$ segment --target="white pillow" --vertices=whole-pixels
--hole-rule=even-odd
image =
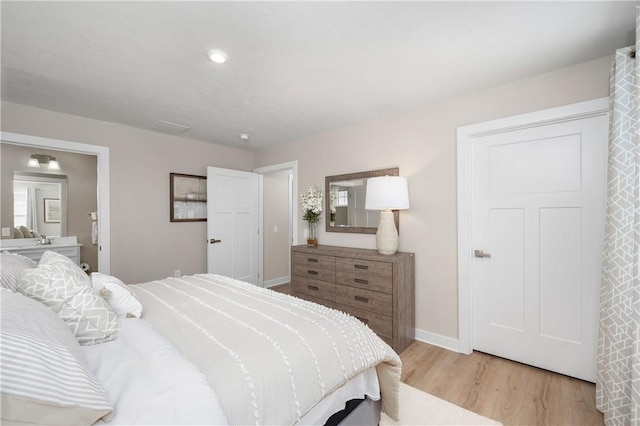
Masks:
[[[107,301],[118,317],[133,317],[140,318],[143,308],[141,303],[131,290],[122,281],[115,277],[96,272],[91,274],[91,280],[94,290],[107,300]],[[107,289],[106,293],[103,289]]]
[[[71,329],[81,345],[89,345],[105,342],[117,338],[119,326],[116,315],[105,300],[94,291],[89,278],[73,261],[58,253],[51,251],[46,251],[43,255],[37,268],[23,271],[17,284],[17,291],[53,309]]]
[[[18,254],[8,252],[0,253],[0,283],[2,287],[12,291],[16,291],[16,285],[22,271],[26,269],[36,268],[37,264],[33,260]]]
[[[0,362],[2,366],[0,386],[2,408],[1,413],[2,423],[59,424],[91,424],[112,411],[108,395],[100,382],[91,371],[78,343],[65,323],[49,308],[20,294],[0,289],[1,318],[0,341]]]

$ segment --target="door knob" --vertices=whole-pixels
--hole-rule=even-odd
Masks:
[[[213,238],[209,240],[209,243],[212,244],[218,243],[222,241],[214,238]]]
[[[490,258],[491,256],[491,254],[490,253],[486,253],[482,250],[474,250],[474,256],[480,258]]]

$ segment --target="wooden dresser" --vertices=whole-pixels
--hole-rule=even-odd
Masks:
[[[316,247],[300,246],[292,246],[291,278],[292,295],[346,312],[356,317],[365,323],[399,354],[413,342],[415,333],[415,272],[414,254],[399,252],[393,255],[381,255],[375,250],[320,245]]]

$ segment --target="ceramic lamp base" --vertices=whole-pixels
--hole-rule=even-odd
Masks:
[[[377,249],[380,254],[390,255],[396,253],[399,245],[399,238],[397,229],[395,225],[394,216],[393,212],[389,210],[383,210],[380,214],[380,219],[376,236],[376,245]]]

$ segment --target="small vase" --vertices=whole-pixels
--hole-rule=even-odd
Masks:
[[[317,238],[318,233],[317,226],[317,222],[308,222],[307,246],[312,247],[313,247],[317,246],[318,242],[318,236]]]

